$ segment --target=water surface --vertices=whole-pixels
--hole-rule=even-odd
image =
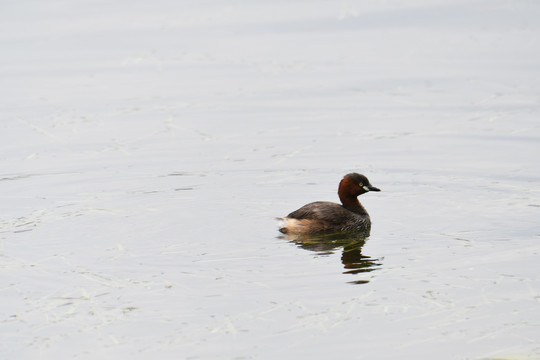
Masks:
[[[0,236],[2,307],[0,357],[16,359],[101,358],[222,359],[330,358],[344,354],[353,359],[534,359],[540,357],[540,258],[539,84],[538,3],[440,1],[368,3],[362,2],[197,2],[33,3],[21,1],[4,6],[0,30],[1,73]],[[337,201],[337,184],[343,175],[352,171],[363,173],[383,191],[360,196],[374,223],[368,238],[290,239],[279,234],[275,219],[315,200]]]

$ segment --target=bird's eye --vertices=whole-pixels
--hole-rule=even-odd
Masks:
[[[360,185],[358,186],[363,187],[363,184],[361,183],[358,184]]]

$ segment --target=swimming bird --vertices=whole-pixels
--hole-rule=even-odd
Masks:
[[[371,185],[366,176],[356,173],[351,173],[344,176],[339,185],[338,190],[338,194],[342,204],[325,201],[318,201],[307,204],[289,214],[285,217],[279,218],[282,222],[279,231],[286,234],[301,234],[324,233],[361,231],[370,233],[371,222],[369,214],[356,197],[367,192],[381,190]]]

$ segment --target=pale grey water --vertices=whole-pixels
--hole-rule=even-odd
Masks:
[[[539,25],[540,5],[535,2],[480,1],[346,2],[102,2],[20,2],[4,5],[0,21],[1,66],[0,245],[2,295],[0,357],[8,359],[149,359],[293,359],[346,357],[354,359],[536,359],[540,357],[540,232]],[[381,191],[360,197],[374,221],[371,235],[353,258],[365,271],[347,268],[343,244],[297,244],[280,236],[275,219],[315,199],[335,201],[338,180],[350,170],[364,173]]]

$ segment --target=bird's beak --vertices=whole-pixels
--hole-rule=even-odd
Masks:
[[[376,192],[380,191],[380,189],[375,187],[371,185],[364,185],[363,188],[364,190],[369,192],[370,191],[378,191]]]

